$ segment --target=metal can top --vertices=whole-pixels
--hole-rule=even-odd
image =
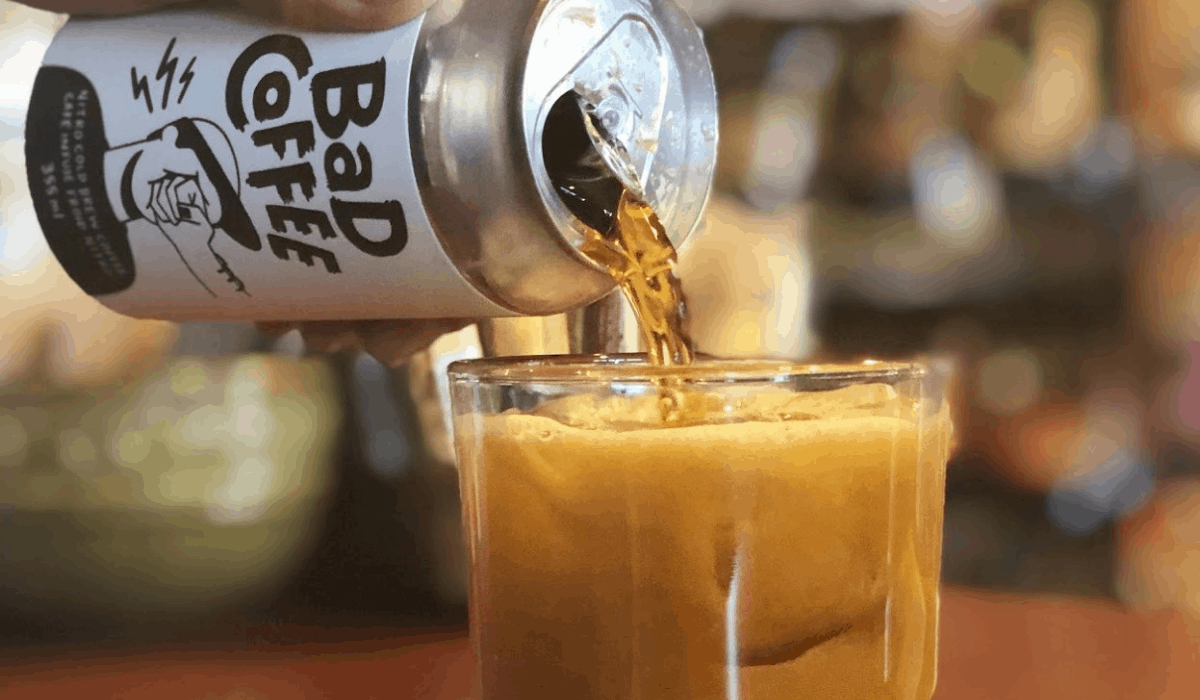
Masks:
[[[698,29],[673,1],[562,0],[550,4],[535,29],[522,85],[522,106],[526,145],[535,164],[545,161],[542,144],[548,110],[564,93],[572,91],[580,95],[610,134],[628,154],[642,196],[655,209],[673,244],[681,244],[698,221],[710,187],[716,155],[716,97],[709,60]],[[583,241],[576,220],[565,212],[543,168],[534,168],[535,182],[559,228],[574,246]]]
[[[699,29],[672,0],[518,0],[499,12],[490,3],[443,3],[430,10],[414,70],[414,87],[423,107],[413,121],[414,144],[425,146],[417,167],[429,210],[444,247],[472,282],[492,297],[521,314],[548,314],[574,308],[605,295],[614,287],[611,278],[575,250],[583,242],[586,226],[560,199],[546,165],[547,130],[558,128],[550,117],[554,106],[567,95],[576,96],[627,156],[627,168],[617,174],[652,206],[676,247],[698,226],[712,183],[717,148],[717,103],[712,71]]]

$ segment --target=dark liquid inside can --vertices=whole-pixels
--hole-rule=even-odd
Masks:
[[[584,120],[593,118],[582,109],[578,95],[573,92],[567,92],[555,102],[547,116],[543,139],[544,164],[552,184],[566,207],[587,226],[603,234],[611,230],[624,186],[606,165],[588,135]]]

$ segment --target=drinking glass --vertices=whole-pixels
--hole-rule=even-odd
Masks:
[[[784,698],[928,700],[935,688],[944,472],[952,432],[940,374],[918,363],[807,365],[782,362],[701,360],[688,367],[652,367],[640,356],[567,356],[459,362],[449,368],[471,575],[470,620],[478,673],[475,697],[485,700],[702,700],[779,700]]]

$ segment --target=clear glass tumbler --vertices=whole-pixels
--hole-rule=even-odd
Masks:
[[[455,363],[450,372],[471,574],[470,614],[481,700],[689,700],[716,699],[929,700],[935,686],[944,474],[952,430],[938,376],[917,364],[805,365],[758,361],[700,361],[691,367],[657,368],[631,357],[520,358]]]

